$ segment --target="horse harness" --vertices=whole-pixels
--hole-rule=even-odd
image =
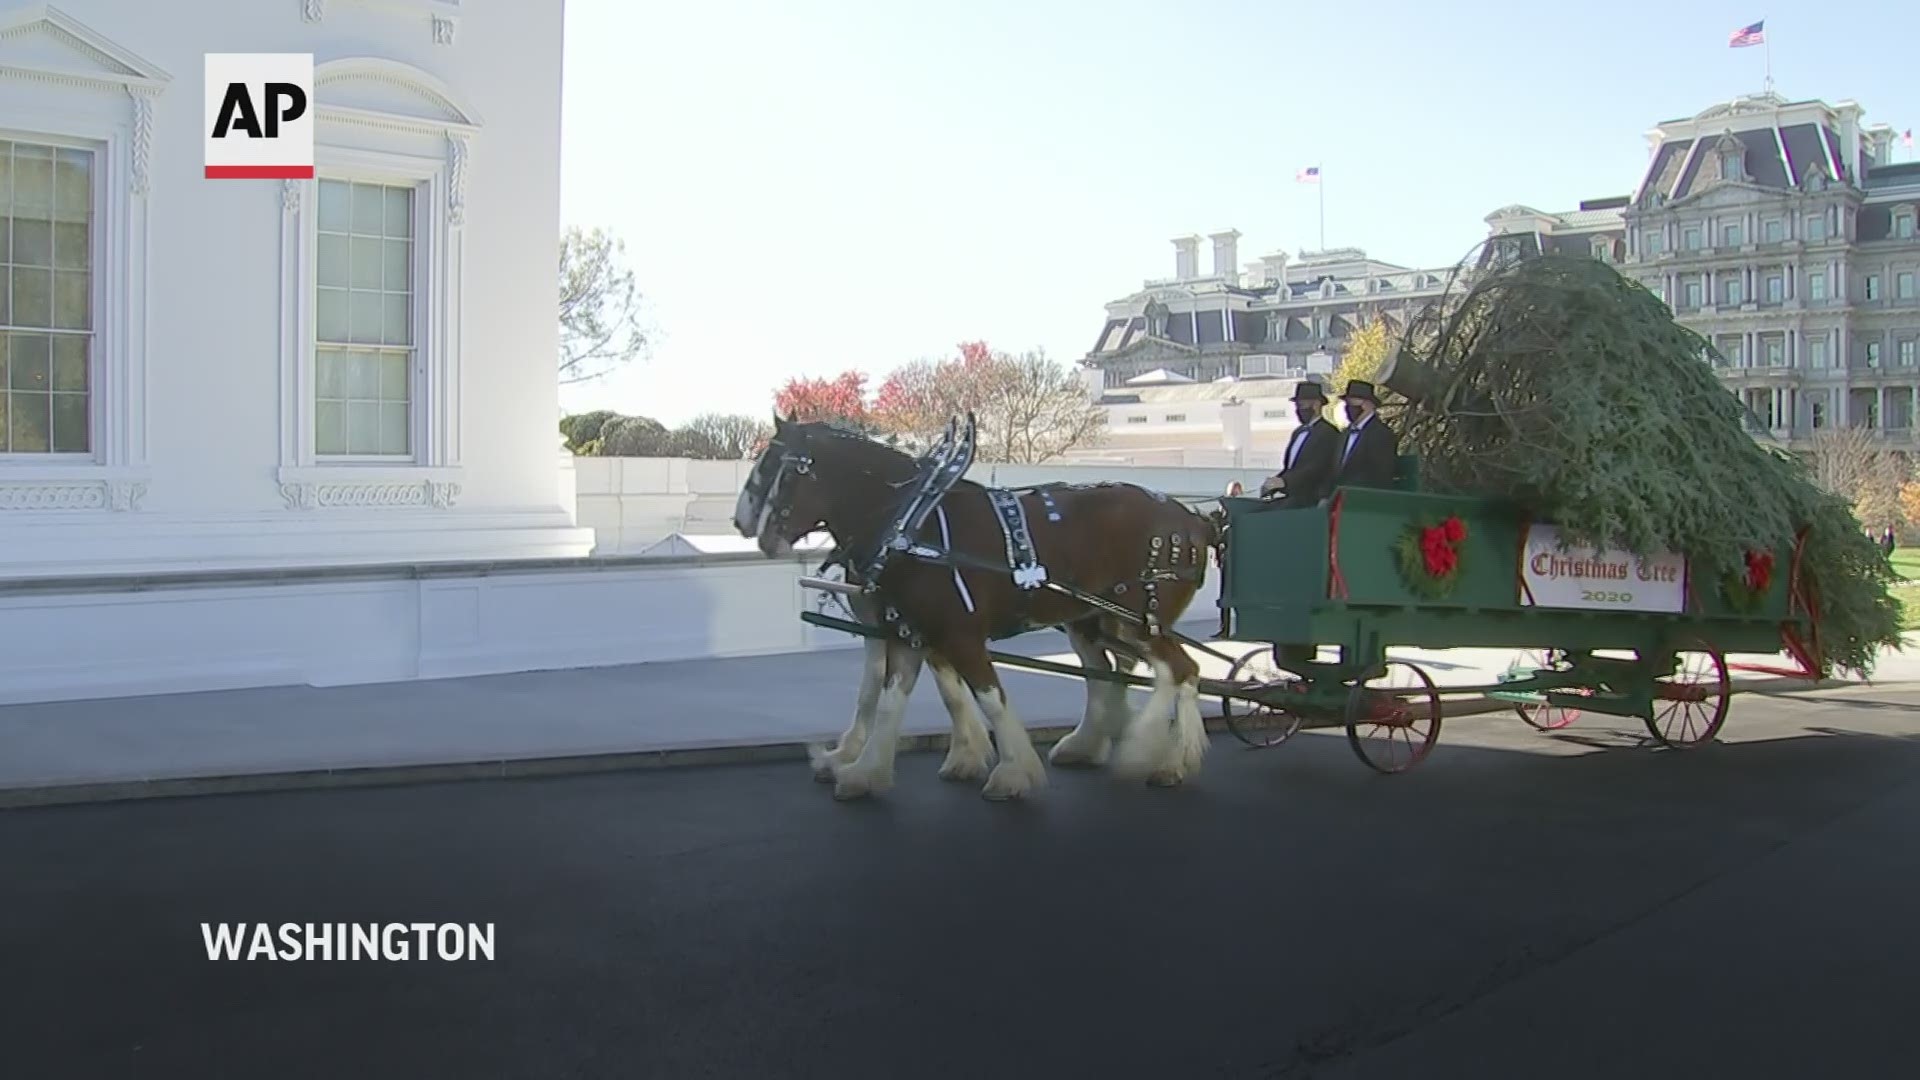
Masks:
[[[976,430],[971,416],[966,429],[958,438],[952,422],[940,442],[922,456],[915,476],[900,485],[907,493],[881,533],[870,542],[832,551],[820,565],[820,573],[836,564],[844,567],[866,595],[877,594],[879,577],[890,560],[899,555],[951,568],[956,588],[969,613],[977,608],[960,572],[962,567],[1009,575],[1024,595],[1045,588],[1070,597],[1106,613],[1144,627],[1150,636],[1161,634],[1157,585],[1169,581],[1195,581],[1202,572],[1200,546],[1185,543],[1181,534],[1150,538],[1149,561],[1138,582],[1146,598],[1144,613],[1051,578],[1037,551],[1021,494],[1036,494],[1049,522],[1058,523],[1064,518],[1053,496],[1055,490],[1113,485],[1042,484],[1019,488],[985,488],[1005,543],[1006,563],[1001,565],[953,549],[943,501],[973,462]],[[917,648],[925,643],[891,604],[883,612],[902,638]],[[931,516],[941,532],[939,547],[913,539]],[[1006,628],[1009,637],[1026,629],[1023,602],[1019,626]],[[1128,582],[1117,582],[1111,589],[1117,596],[1127,592]],[[1153,491],[1152,496],[1164,502],[1167,496]]]

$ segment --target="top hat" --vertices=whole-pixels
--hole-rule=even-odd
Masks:
[[[1317,381],[1309,379],[1302,379],[1295,387],[1292,400],[1296,403],[1314,401],[1324,403],[1328,401],[1323,388]]]
[[[1373,383],[1358,379],[1349,381],[1345,391],[1341,396],[1343,400],[1352,399],[1369,402],[1378,405],[1379,400]]]

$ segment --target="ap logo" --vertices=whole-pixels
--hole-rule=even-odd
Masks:
[[[238,53],[206,55],[205,125],[204,129],[205,177],[227,179],[279,179],[310,178],[314,175],[313,64],[312,54]]]

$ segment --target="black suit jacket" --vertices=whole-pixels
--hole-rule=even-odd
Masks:
[[[1279,474],[1285,485],[1282,493],[1284,505],[1295,507],[1316,505],[1330,493],[1341,447],[1341,431],[1323,418],[1318,418],[1289,441],[1289,451],[1293,449],[1296,440],[1302,440],[1290,466],[1283,467]]]
[[[1344,461],[1339,460],[1349,438],[1355,434],[1352,428],[1342,433],[1335,450],[1337,465],[1333,482],[1333,487],[1350,486],[1377,488],[1392,488],[1397,465],[1397,436],[1376,414],[1359,429],[1351,451],[1345,453]]]

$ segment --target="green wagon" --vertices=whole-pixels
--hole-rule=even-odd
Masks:
[[[1437,741],[1443,716],[1509,709],[1543,730],[1564,726],[1578,710],[1642,719],[1655,741],[1685,749],[1712,742],[1726,718],[1731,690],[1726,654],[1787,652],[1811,673],[1811,619],[1798,577],[1798,550],[1749,554],[1747,575],[1696,581],[1685,559],[1570,550],[1561,545],[1551,523],[1535,521],[1519,506],[1500,500],[1424,492],[1411,478],[1395,490],[1343,488],[1318,509],[1283,510],[1254,498],[1226,498],[1221,600],[1236,640],[1271,643],[1236,659],[1225,680],[1206,680],[1234,734],[1254,746],[1275,745],[1305,727],[1344,727],[1356,755],[1381,772],[1401,772],[1425,759]],[[1386,656],[1391,647],[1535,650],[1494,684],[1441,687],[1418,665]],[[1417,462],[1405,457],[1402,475],[1417,476]]]

